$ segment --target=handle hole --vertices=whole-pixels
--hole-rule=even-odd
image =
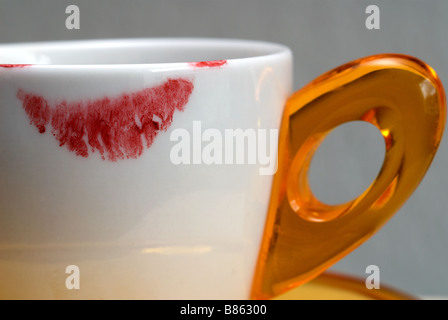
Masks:
[[[384,138],[380,131],[373,125],[364,121],[351,121],[343,124],[335,128],[324,140],[315,153],[311,162],[309,173],[309,183],[314,195],[320,201],[329,205],[335,205],[345,203],[361,195],[371,184],[377,176],[382,166],[385,155],[385,143]]]

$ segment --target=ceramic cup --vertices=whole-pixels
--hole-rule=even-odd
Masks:
[[[444,92],[439,80],[432,69],[415,58],[398,55],[379,55],[358,60],[333,70],[292,95],[292,53],[283,45],[253,41],[214,39],[130,39],[0,45],[0,299],[231,299],[270,298],[316,276],[368,238],[397,210],[415,188],[431,162],[442,134],[445,114]],[[313,196],[307,181],[307,167],[318,144],[336,125],[353,120],[369,121],[380,129],[386,141],[385,163],[376,180],[358,199],[336,206],[325,205]]]

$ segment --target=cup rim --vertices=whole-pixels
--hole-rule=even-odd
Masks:
[[[291,49],[285,45],[277,43],[265,41],[227,38],[203,38],[187,37],[183,38],[175,37],[171,38],[125,38],[103,39],[73,40],[33,42],[12,43],[0,44],[0,66],[11,65],[9,66],[24,65],[40,68],[109,68],[141,68],[176,67],[176,69],[183,66],[191,67],[191,64],[197,62],[220,60],[233,63],[237,62],[242,63],[246,63],[250,60],[270,59],[285,55],[291,56]],[[204,48],[217,50],[225,48],[235,50],[240,50],[240,56],[223,59],[214,59],[194,61],[180,61],[137,63],[42,63],[18,59],[13,62],[10,60],[3,61],[2,56],[13,56],[14,53],[28,53],[28,57],[50,50],[67,51],[71,49],[79,49],[86,50],[123,48],[127,49],[138,48],[147,48],[151,46],[157,48],[164,46],[168,49],[179,48]],[[254,52],[252,55],[247,52]]]

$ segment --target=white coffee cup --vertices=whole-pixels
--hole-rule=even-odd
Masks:
[[[285,103],[292,92],[292,53],[286,46],[256,41],[212,39],[131,39],[1,45],[0,53],[0,298],[51,299],[246,299],[250,297],[256,271],[265,253],[262,248],[269,208],[274,175],[277,171],[277,144]],[[318,261],[319,268],[329,265]]]

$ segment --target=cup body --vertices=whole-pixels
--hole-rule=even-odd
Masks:
[[[264,229],[274,171],[270,170],[262,151],[276,161],[277,148],[268,133],[279,129],[285,101],[292,91],[292,57],[289,49],[281,45],[252,41],[213,39],[134,39],[3,45],[0,51],[0,298],[87,299],[247,299],[249,295]],[[79,289],[69,288],[71,265],[79,267]],[[229,148],[229,136],[233,132],[234,146]],[[245,153],[241,161],[236,160],[242,149]],[[237,136],[246,135],[238,147]]]

